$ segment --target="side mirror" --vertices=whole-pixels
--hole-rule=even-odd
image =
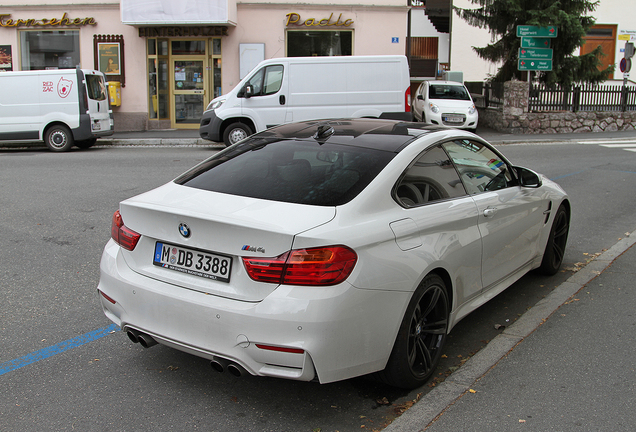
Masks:
[[[521,167],[514,167],[520,182],[521,187],[537,188],[542,185],[541,179],[539,175],[533,171],[529,169]]]
[[[420,100],[424,100],[424,99],[423,95],[419,94],[420,95],[417,95],[416,99]]]
[[[253,96],[253,87],[250,85],[246,85],[244,89],[244,93],[246,98],[251,98],[249,97]]]

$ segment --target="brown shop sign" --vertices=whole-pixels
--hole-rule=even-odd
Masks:
[[[0,27],[12,28],[21,27],[46,27],[50,26],[57,27],[73,26],[96,25],[97,23],[94,18],[90,17],[82,18],[69,18],[65,12],[61,18],[43,18],[37,19],[33,18],[21,19],[11,19],[11,14],[0,14]]]
[[[317,27],[315,26],[325,27],[329,26],[344,27],[350,27],[354,21],[350,19],[342,20],[342,12],[335,21],[333,12],[328,18],[317,19],[315,18],[310,18],[302,21],[300,14],[296,13],[287,13],[286,16],[286,26],[290,26],[294,25],[298,26]]]

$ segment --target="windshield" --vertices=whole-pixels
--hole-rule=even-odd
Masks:
[[[395,153],[373,149],[328,143],[321,144],[312,140],[294,140],[275,138],[253,138],[219,153],[181,176],[175,182],[182,185],[212,191],[248,197],[285,202],[323,206],[335,206],[344,204],[359,194],[377,175],[395,155]]]
[[[442,99],[463,100],[467,101],[471,100],[469,95],[466,89],[463,85],[439,85],[435,84],[430,86],[429,91],[429,99]]]

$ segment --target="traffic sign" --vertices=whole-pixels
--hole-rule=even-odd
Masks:
[[[519,59],[535,59],[552,60],[553,56],[553,50],[546,48],[519,48],[519,56],[518,54]]]
[[[552,60],[540,60],[522,59],[518,59],[518,71],[552,71]]]
[[[549,26],[543,27],[528,25],[517,25],[517,37],[534,37],[553,38],[557,37],[557,26]]]
[[[636,40],[636,31],[624,30],[619,30],[618,40],[630,41],[631,40]]]
[[[551,39],[547,38],[529,37],[521,37],[521,48],[550,48],[551,44]]]
[[[626,58],[622,58],[619,65],[620,69],[620,71],[624,73],[629,73],[631,69],[632,62],[631,59]]]

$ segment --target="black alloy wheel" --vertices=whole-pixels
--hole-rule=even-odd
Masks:
[[[378,374],[379,378],[386,383],[396,387],[412,389],[423,385],[433,374],[441,357],[448,331],[450,304],[444,281],[437,274],[430,274],[422,282],[414,294],[409,305],[399,330],[397,338],[386,369]]]
[[[558,272],[563,262],[569,230],[569,213],[565,206],[561,205],[557,211],[550,233],[542,261],[539,271],[546,275],[553,275]]]

